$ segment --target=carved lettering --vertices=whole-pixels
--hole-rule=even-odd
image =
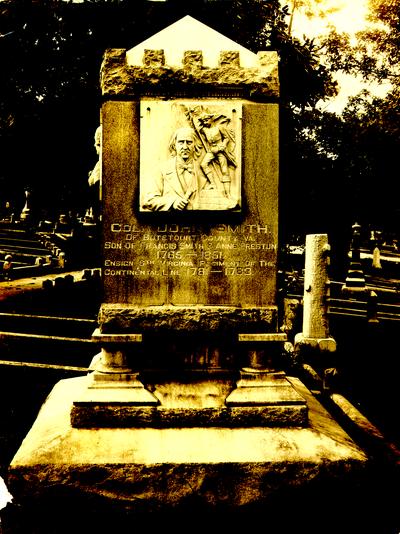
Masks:
[[[123,221],[110,224],[110,234],[116,238],[104,242],[104,249],[109,253],[104,262],[104,274],[108,277],[158,277],[163,276],[202,277],[238,277],[257,276],[276,268],[276,258],[277,244],[271,241],[270,226],[253,224],[239,225],[221,224],[214,226],[211,234],[201,226],[180,224],[163,224],[152,228],[146,227],[140,228]]]

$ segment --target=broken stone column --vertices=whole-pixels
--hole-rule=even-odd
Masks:
[[[305,273],[304,279],[303,312],[303,331],[295,336],[295,347],[305,346],[323,351],[334,352],[336,349],[336,343],[329,333],[328,308],[329,286],[329,281],[327,268],[329,263],[330,246],[328,243],[328,236],[325,234],[312,234],[306,236]]]

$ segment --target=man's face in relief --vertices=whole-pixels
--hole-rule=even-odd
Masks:
[[[177,155],[185,161],[194,157],[194,141],[192,131],[185,129],[183,130],[179,130],[177,134],[175,146]]]

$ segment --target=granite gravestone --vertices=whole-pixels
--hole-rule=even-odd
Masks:
[[[77,426],[91,423],[90,405],[118,402],[144,406],[162,404],[160,393],[153,396],[140,385],[137,374],[129,371],[161,366],[167,369],[176,366],[209,369],[251,367],[240,383],[245,388],[256,385],[252,374],[255,369],[275,370],[275,363],[263,354],[265,340],[279,346],[285,337],[278,333],[276,296],[278,230],[278,58],[275,52],[253,53],[190,17],[186,17],[131,50],[108,50],[103,61],[101,77],[104,102],[102,109],[103,265],[104,300],[99,315],[100,328],[95,337],[103,346],[102,353],[94,364],[93,383],[82,399],[76,400],[72,419]],[[268,391],[273,392],[273,404],[293,404],[294,424],[305,423],[305,402],[293,390],[279,373]],[[262,404],[262,390],[250,389],[255,394],[252,402],[237,393],[222,405]],[[249,345],[249,352],[238,349],[241,342]],[[220,398],[224,401],[228,392],[226,383]],[[142,345],[140,358],[134,348]]]

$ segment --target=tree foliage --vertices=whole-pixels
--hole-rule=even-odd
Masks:
[[[343,189],[352,209],[354,218],[365,225],[372,225],[394,232],[399,231],[398,221],[400,216],[398,201],[400,191],[397,176],[397,155],[400,150],[399,120],[400,114],[400,0],[370,0],[370,26],[358,34],[354,45],[348,35],[332,32],[324,44],[326,56],[326,63],[331,72],[338,71],[360,76],[367,82],[390,84],[390,90],[382,97],[377,97],[367,88],[351,99],[341,115],[333,119],[336,125],[333,131],[326,116],[318,137],[335,156],[335,167]]]
[[[292,5],[284,6],[277,0],[194,0],[190,2],[175,0],[165,2],[88,0],[79,3],[50,0],[17,0],[0,2],[0,53],[3,61],[0,76],[0,205],[7,200],[23,204],[23,187],[31,187],[36,205],[50,212],[62,209],[82,211],[86,207],[87,175],[97,158],[93,145],[94,132],[98,124],[100,107],[99,70],[105,48],[130,48],[187,14],[194,17],[251,50],[277,50],[280,56],[281,110],[280,128],[281,136],[281,219],[282,239],[286,240],[290,234],[314,232],[343,233],[356,218],[391,224],[396,213],[395,195],[387,197],[385,185],[390,183],[395,156],[398,151],[398,86],[396,73],[399,57],[399,0],[390,3],[374,0],[375,18],[381,25],[360,37],[357,46],[353,47],[347,36],[332,33],[323,45],[307,38],[301,41],[291,36],[288,26]],[[337,89],[332,74],[339,70],[381,80],[391,78],[395,85],[388,98],[379,100],[364,93],[353,99],[341,117],[322,111],[317,102],[336,94]],[[308,1],[310,9],[319,9],[319,1]],[[379,51],[379,60],[370,51],[372,46]]]
[[[190,15],[252,50],[278,50],[280,57],[280,71],[282,95],[282,160],[291,161],[295,167],[298,160],[304,161],[306,144],[311,152],[311,145],[300,133],[305,110],[314,107],[317,101],[335,93],[335,86],[328,71],[319,61],[316,48],[312,40],[301,43],[289,35],[287,24],[288,7],[281,7],[279,0],[207,0],[157,2],[120,0],[116,1],[99,0],[77,3],[52,0],[16,0],[1,2],[0,7],[0,50],[2,61],[0,88],[0,145],[2,165],[0,171],[0,203],[11,199],[23,203],[23,187],[32,187],[36,204],[50,210],[84,208],[87,185],[87,173],[94,165],[96,156],[93,146],[93,135],[98,124],[101,101],[98,79],[102,55],[106,48],[130,48],[185,15]],[[290,195],[292,189],[297,190],[299,181],[307,181],[308,174],[301,176],[284,167],[282,174],[282,190]],[[281,204],[288,209],[286,220],[290,220],[291,201]]]

